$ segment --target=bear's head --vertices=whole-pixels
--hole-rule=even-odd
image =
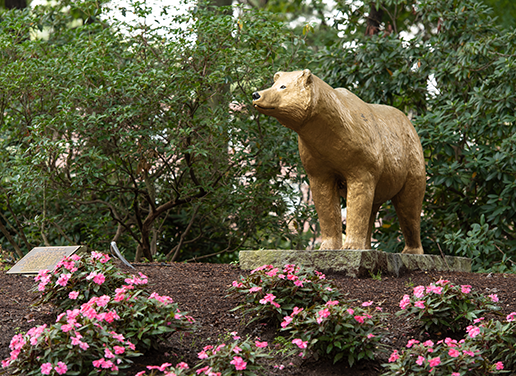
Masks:
[[[312,89],[314,77],[308,68],[302,71],[286,72],[279,72],[274,75],[274,84],[271,88],[252,93],[253,105],[259,112],[276,118],[283,125],[296,131],[298,131],[310,114],[312,106]]]

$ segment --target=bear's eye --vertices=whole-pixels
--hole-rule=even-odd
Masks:
[[[286,89],[286,87],[287,86],[284,85],[280,86],[280,89]]]

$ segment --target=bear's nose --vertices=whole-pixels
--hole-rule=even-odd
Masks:
[[[260,99],[261,96],[260,95],[258,92],[254,92],[253,94],[252,92],[252,99],[256,101],[256,100]]]

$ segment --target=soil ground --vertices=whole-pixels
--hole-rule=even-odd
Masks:
[[[163,295],[168,295],[180,304],[181,310],[189,312],[201,327],[194,333],[180,337],[174,337],[158,351],[135,359],[135,365],[124,374],[133,375],[148,365],[159,365],[165,362],[175,363],[184,361],[194,366],[197,362],[197,354],[206,345],[216,343],[219,335],[236,330],[240,334],[249,333],[271,342],[275,335],[263,325],[244,329],[240,313],[231,311],[238,302],[225,296],[232,282],[247,273],[232,265],[195,263],[189,264],[176,263],[162,264],[135,264],[136,269],[149,277],[149,289]],[[476,291],[488,294],[497,293],[504,315],[516,311],[516,275],[436,272],[415,271],[399,277],[383,276],[379,279],[355,279],[336,274],[327,275],[327,279],[332,279],[347,297],[359,303],[372,300],[386,312],[392,314],[385,324],[387,328],[385,343],[389,346],[389,353],[395,348],[402,349],[409,339],[418,335],[404,318],[393,315],[399,310],[399,302],[404,294],[411,294],[414,286],[427,285],[440,279],[447,279],[456,284],[471,285]],[[33,326],[52,322],[57,314],[51,306],[31,307],[37,295],[28,291],[33,285],[33,279],[19,275],[9,275],[2,271],[0,275],[0,360],[9,357],[9,344],[12,336],[21,331],[25,332]],[[295,359],[293,365],[283,364],[287,367],[280,372],[271,362],[269,374],[316,376],[347,375],[360,376],[376,376],[382,373],[382,363],[386,363],[388,353],[373,361],[360,363],[351,369],[344,362],[333,365],[329,362]]]

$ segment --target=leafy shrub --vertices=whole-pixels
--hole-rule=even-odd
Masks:
[[[477,320],[478,326],[471,325],[468,329],[468,335],[467,340],[474,344],[485,353],[492,363],[503,362],[505,369],[516,370],[516,311],[506,316],[506,322],[503,323],[497,320],[491,320],[483,322],[481,320]]]
[[[10,358],[2,361],[2,368],[10,367],[12,374],[35,375],[65,374],[96,375],[106,375],[129,366],[131,362],[127,358],[142,355],[135,351],[135,345],[128,340],[122,335],[111,330],[109,323],[119,318],[114,311],[109,314],[101,315],[83,310],[73,309],[59,315],[55,324],[48,327],[44,325],[32,328],[25,334],[18,334],[13,337],[10,344]]]
[[[93,297],[107,295],[124,284],[126,279],[131,278],[129,274],[122,273],[113,262],[109,255],[97,252],[91,252],[91,255],[87,256],[72,255],[68,257],[64,257],[56,266],[53,271],[45,270],[41,270],[34,280],[39,283],[32,290],[40,293],[40,297],[33,305],[38,305],[50,303],[57,307],[59,311],[64,311],[80,305],[87,302]],[[141,278],[142,284],[147,278]]]
[[[264,374],[265,369],[263,365],[259,363],[259,359],[271,359],[272,357],[267,351],[268,347],[268,343],[257,340],[252,340],[248,337],[243,339],[234,332],[223,337],[221,342],[215,346],[209,345],[204,347],[202,351],[198,353],[198,358],[203,361],[196,366],[196,372],[188,375],[226,376],[249,375],[259,375]],[[170,363],[166,363],[159,366],[146,366],[151,371],[150,376],[159,375],[156,371],[164,372],[164,376],[173,374],[180,375],[186,375],[186,370],[190,367],[185,363],[181,363],[172,368]],[[135,376],[142,376],[147,373],[144,370]]]
[[[269,320],[278,325],[285,315],[290,315],[296,306],[305,307],[337,299],[342,296],[334,284],[326,279],[324,274],[316,271],[309,271],[298,266],[288,264],[281,270],[270,265],[265,265],[253,270],[248,277],[241,277],[240,281],[233,281],[233,285],[229,291],[229,296],[243,298],[243,302],[233,310],[242,310],[247,319],[249,324],[257,320]]]
[[[107,297],[105,305],[100,305],[93,299],[88,303],[83,305],[81,309],[96,310],[98,314],[103,314],[107,315],[111,312],[117,312],[119,318],[111,323],[113,330],[123,334],[132,340],[140,351],[145,351],[153,347],[157,348],[158,343],[157,338],[162,339],[171,334],[177,331],[189,331],[193,329],[194,319],[185,313],[180,311],[177,304],[168,296],[161,296],[154,292],[149,295],[146,291],[139,289],[135,289],[133,284],[127,284],[116,290],[116,296],[112,299]]]
[[[382,365],[389,370],[382,374],[385,376],[406,375],[410,374],[415,376],[431,374],[437,376],[458,376],[462,375],[475,376],[484,376],[488,374],[495,374],[500,373],[504,366],[502,362],[492,363],[475,344],[462,340],[458,342],[449,337],[434,344],[431,340],[421,343],[416,340],[409,340],[407,347],[399,353],[396,349],[389,358],[389,363]]]
[[[350,366],[362,359],[374,359],[374,353],[383,347],[380,341],[383,336],[383,331],[381,320],[383,315],[380,307],[373,307],[373,302],[364,302],[361,307],[352,308],[347,302],[329,301],[324,305],[319,305],[304,309],[296,307],[291,315],[285,317],[281,326],[291,334],[292,342],[304,351],[300,355],[305,355],[308,351],[312,352],[316,359],[320,357],[332,357],[334,363],[346,356]]]
[[[496,313],[500,308],[494,304],[498,301],[497,295],[490,295],[486,297],[473,291],[470,285],[454,285],[446,280],[440,280],[427,286],[418,286],[414,288],[412,296],[405,295],[400,302],[401,311],[395,314],[411,317],[417,320],[422,330],[432,334],[442,333],[446,332],[457,333],[462,331],[474,320],[486,313]]]

